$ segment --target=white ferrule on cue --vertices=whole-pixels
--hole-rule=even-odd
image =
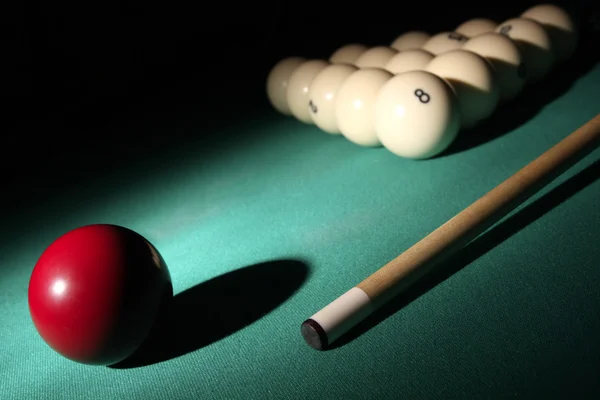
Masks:
[[[333,342],[374,311],[375,307],[368,295],[361,289],[357,287],[353,287],[316,313],[310,319],[316,322],[323,330],[329,343]]]

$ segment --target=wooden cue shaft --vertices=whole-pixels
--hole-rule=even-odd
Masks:
[[[465,246],[525,201],[600,145],[600,113],[519,171],[510,177],[417,243],[368,277],[328,306],[303,323],[302,333],[307,342],[313,347],[320,349],[326,346],[362,320],[373,311],[401,292],[457,250]]]
[[[437,263],[458,249],[462,248],[568,169],[598,146],[600,137],[600,114],[500,184],[403,253],[357,285],[361,289],[372,299],[378,298],[388,291],[396,292],[404,289],[405,278],[418,270],[424,272],[421,268]]]

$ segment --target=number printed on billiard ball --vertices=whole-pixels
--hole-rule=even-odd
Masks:
[[[511,31],[512,27],[511,25],[504,25],[506,26],[502,26],[499,30],[499,33],[506,36],[509,36],[509,32]]]
[[[452,32],[448,34],[448,38],[452,40],[457,40],[455,41],[463,42],[467,40],[468,38],[465,36],[459,33],[455,32]]]
[[[416,89],[414,93],[421,103],[425,104],[429,103],[430,99],[430,95],[421,89]]]

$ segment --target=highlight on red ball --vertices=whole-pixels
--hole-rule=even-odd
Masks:
[[[128,228],[106,224],[96,224],[77,228],[62,235],[47,247],[34,266],[28,288],[29,309],[33,323],[41,337],[54,351],[75,362],[93,365],[113,365],[129,357],[142,343],[150,331],[164,302],[172,298],[172,284],[169,270],[163,258],[156,248],[141,235]]]

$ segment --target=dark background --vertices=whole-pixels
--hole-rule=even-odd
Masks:
[[[269,70],[278,60],[292,55],[326,58],[340,45],[356,42],[372,45],[388,44],[402,32],[418,29],[434,33],[455,28],[459,24],[473,17],[491,17],[499,22],[517,16],[536,1],[525,1],[512,3],[459,1],[436,2],[320,2],[314,1],[238,2],[83,2],[79,4],[44,2],[5,6],[1,12],[3,72],[0,79],[0,89],[4,98],[0,169],[3,209],[10,217],[44,206],[45,198],[87,181],[117,174],[136,163],[151,162],[159,157],[176,157],[177,149],[195,146],[207,153],[218,151],[218,143],[235,140],[244,133],[244,123],[275,116],[266,100],[264,87]],[[572,9],[580,9],[582,2],[565,2]]]

